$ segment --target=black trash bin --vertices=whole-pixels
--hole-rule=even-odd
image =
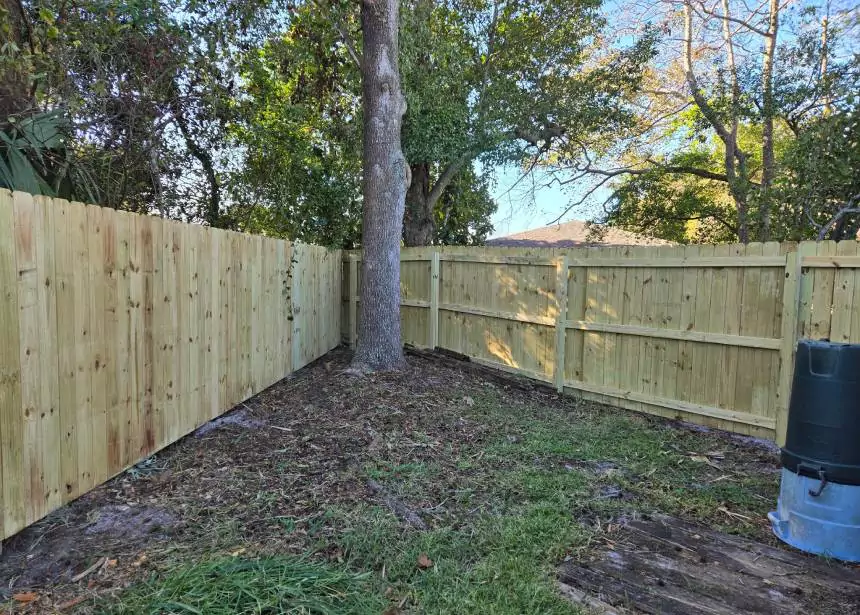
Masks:
[[[848,561],[860,561],[860,344],[841,344],[824,341],[802,340],[798,343],[789,409],[786,442],[780,454],[783,466],[780,493],[777,511],[769,514],[774,533],[782,540],[802,550]]]

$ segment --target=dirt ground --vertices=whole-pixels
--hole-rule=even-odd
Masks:
[[[778,470],[774,450],[721,433],[700,434],[670,422],[644,417],[627,418],[631,413],[556,395],[552,390],[455,362],[412,355],[408,372],[357,378],[343,373],[348,364],[349,352],[339,348],[195,432],[6,541],[0,559],[0,597],[11,611],[39,613],[89,611],[97,599],[109,598],[133,583],[182,563],[218,554],[249,556],[313,552],[332,561],[342,560],[339,543],[331,536],[330,511],[386,501],[385,495],[368,487],[395,476],[378,468],[432,466],[432,477],[417,491],[403,485],[395,491],[428,528],[461,527],[474,515],[491,507],[491,494],[470,493],[468,506],[451,504],[453,494],[462,492],[462,476],[470,471],[463,459],[479,460],[484,446],[517,446],[524,435],[499,433],[499,424],[475,414],[476,400],[499,399],[509,408],[539,408],[577,422],[608,413],[647,429],[675,430],[686,438],[707,438],[707,446],[719,446],[721,456],[690,460],[687,441],[677,445],[679,458],[695,469],[690,481],[720,480],[720,476],[764,476],[764,487],[750,497],[754,515],[741,504],[716,505],[706,513],[750,536],[775,544],[760,513],[774,502]],[[602,477],[625,471],[622,462],[534,456],[534,465],[587,469],[595,479],[595,499],[621,507],[639,506],[633,483],[647,490],[652,479],[641,475],[618,484]],[[699,512],[684,508],[668,511],[701,520]],[[583,523],[594,523],[594,509],[580,511]]]

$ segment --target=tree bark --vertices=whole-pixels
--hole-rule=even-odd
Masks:
[[[769,0],[769,26],[765,43],[762,73],[763,96],[762,101],[762,166],[761,189],[761,241],[768,241],[770,232],[770,190],[774,175],[774,125],[773,68],[776,54],[779,19],[779,0]]]
[[[826,82],[828,66],[828,33],[830,5],[828,1],[827,8],[827,12],[822,20],[821,49],[821,53],[819,77],[819,83]],[[823,115],[827,116],[830,115],[832,102],[830,94],[830,88],[828,87],[824,95],[824,105],[822,111]]]
[[[715,109],[711,106],[700,87],[693,66],[693,58],[692,39],[693,35],[692,18],[693,13],[691,0],[685,0],[683,5],[684,25],[684,49],[683,56],[685,77],[696,105],[724,144],[725,148],[724,164],[729,191],[735,203],[738,222],[738,237],[741,244],[749,241],[748,209],[747,196],[749,185],[746,166],[746,154],[739,149],[737,141],[737,116],[733,113],[734,120],[730,130],[725,126]],[[733,98],[737,97],[738,93],[731,35],[726,27],[724,34],[729,52],[733,75]],[[724,7],[723,21],[725,25],[729,18],[727,7]],[[738,105],[735,99],[733,107]]]
[[[476,151],[467,151],[446,166],[435,182],[431,182],[429,163],[418,163],[410,165],[412,179],[407,192],[407,213],[404,222],[404,242],[406,246],[411,247],[431,245],[435,237],[436,226],[434,216],[438,202],[446,189],[461,170],[474,159]]]
[[[406,212],[404,221],[403,238],[406,246],[411,247],[431,245],[434,237],[435,228],[433,215],[435,203],[430,201],[430,165],[425,162],[410,165],[411,175],[411,182],[406,194]]]
[[[728,0],[722,0],[723,18],[723,37],[726,44],[727,58],[730,76],[731,90],[730,120],[729,137],[725,142],[725,159],[726,173],[729,180],[729,191],[736,203],[738,212],[738,233],[741,244],[749,241],[746,194],[742,183],[746,177],[737,178],[737,171],[746,168],[742,157],[736,168],[736,161],[739,155],[737,138],[738,134],[740,107],[740,90],[734,52],[734,43],[730,23],[730,9]]]
[[[401,88],[398,63],[398,0],[362,0],[361,17],[364,45],[362,63],[362,97],[364,116],[363,147],[363,178],[362,279],[358,345],[352,363],[352,369],[363,372],[399,369],[405,365],[401,339],[399,253],[409,172],[401,147],[401,127],[406,104]]]

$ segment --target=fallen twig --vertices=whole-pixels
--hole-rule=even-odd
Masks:
[[[722,512],[731,518],[735,519],[739,518],[748,521],[752,521],[751,517],[738,513],[731,511],[724,506],[717,507],[717,511]]]
[[[62,603],[56,606],[55,608],[60,611],[68,609],[78,605],[83,602],[87,599],[87,595],[82,595]]]
[[[88,576],[100,568],[107,560],[107,558],[103,556],[94,564],[82,572],[77,575],[73,576],[71,579],[72,582],[77,582]]]

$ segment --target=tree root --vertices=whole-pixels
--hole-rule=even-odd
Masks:
[[[399,518],[407,523],[416,529],[423,530],[429,529],[419,515],[399,499],[391,494],[379,483],[371,479],[367,481],[367,486],[373,494],[379,496],[384,504]]]

